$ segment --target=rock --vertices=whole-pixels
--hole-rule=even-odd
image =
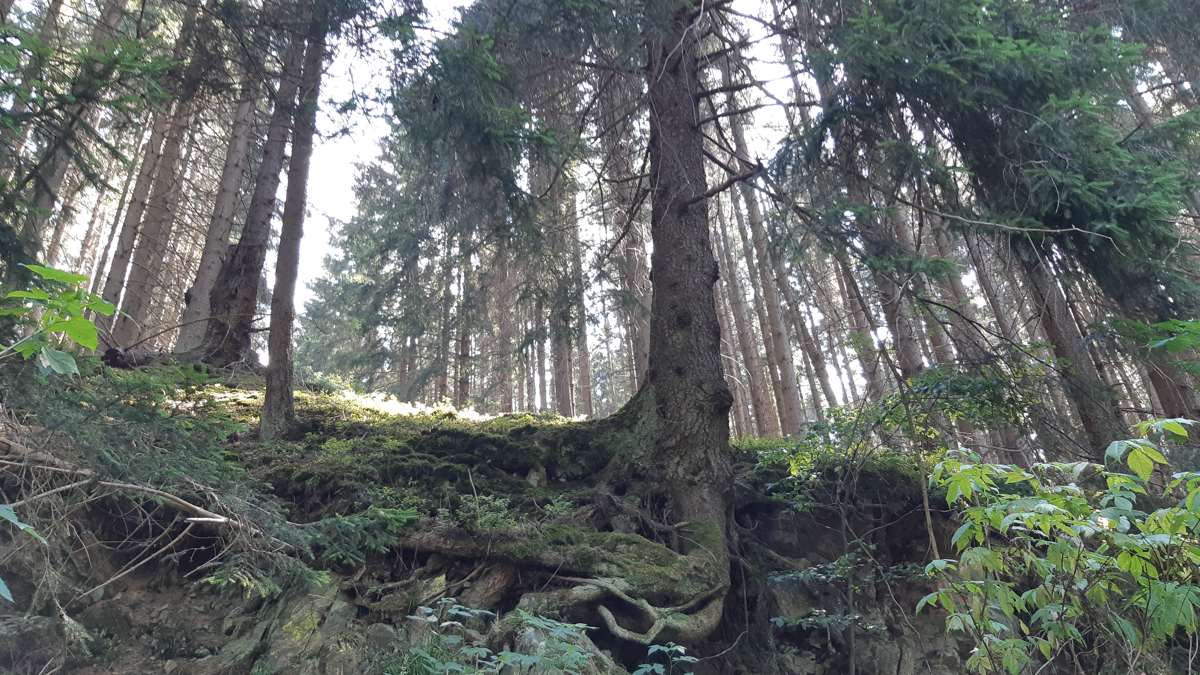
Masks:
[[[518,577],[518,571],[515,566],[504,564],[497,564],[489,568],[464,591],[460,594],[459,603],[466,607],[492,610],[499,606],[501,602],[516,582]]]
[[[524,654],[541,657],[542,662],[526,671],[530,675],[550,675],[564,672],[568,670],[584,675],[627,675],[627,671],[621,667],[606,653],[602,651],[583,633],[577,633],[565,640],[550,636],[535,627],[526,625],[517,630],[514,636],[514,651]],[[582,662],[564,663],[563,659],[577,659],[583,657]]]
[[[395,648],[399,641],[399,635],[396,629],[392,625],[381,623],[375,623],[368,626],[364,632],[364,637],[367,645],[373,649],[380,651],[389,651]]]
[[[527,483],[533,487],[541,487],[547,485],[547,473],[545,468],[541,464],[537,464],[529,469],[526,478]]]
[[[294,592],[260,611],[260,620],[250,626],[240,638],[224,646],[219,656],[222,672],[237,672],[257,670],[302,675],[328,675],[363,671],[366,636],[357,621],[355,607],[344,598],[336,584],[331,583],[312,592]]]

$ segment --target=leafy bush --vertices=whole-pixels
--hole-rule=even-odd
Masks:
[[[77,374],[78,370],[74,358],[61,348],[66,344],[74,344],[89,350],[98,348],[98,334],[95,324],[86,316],[89,311],[108,316],[115,312],[115,306],[83,288],[88,277],[34,264],[26,264],[25,267],[40,279],[42,287],[11,291],[4,297],[10,304],[0,308],[0,317],[7,318],[28,327],[27,334],[10,345],[0,347],[0,363],[17,354],[27,360],[35,358],[43,371],[61,374]]]
[[[526,654],[505,650],[495,653],[467,627],[473,622],[494,620],[493,612],[461,606],[452,598],[443,598],[433,607],[419,607],[416,613],[408,617],[412,621],[428,624],[429,634],[420,644],[413,646],[400,658],[384,667],[385,675],[442,675],[448,673],[478,674],[508,672],[517,673],[533,671],[577,674],[587,666],[590,656],[577,645],[578,640],[589,627],[583,624],[568,624],[519,610],[515,612],[517,630],[534,630],[544,639],[544,648],[541,654]]]
[[[1123,462],[1132,473],[1085,462],[1038,464],[1027,470],[1011,465],[976,463],[971,456],[949,456],[935,467],[930,484],[945,490],[946,499],[963,522],[951,539],[959,558],[932,561],[926,569],[944,585],[921,600],[917,611],[933,605],[947,610],[946,630],[967,636],[976,644],[966,665],[974,672],[1016,674],[1039,669],[1039,662],[1073,664],[1090,672],[1179,672],[1180,665],[1168,663],[1169,647],[1183,636],[1195,636],[1200,605],[1200,473],[1186,471],[1165,479],[1159,470],[1168,464],[1161,448],[1168,442],[1188,439],[1184,420],[1166,420],[1138,425],[1139,438],[1112,443],[1106,455],[1110,463]]]

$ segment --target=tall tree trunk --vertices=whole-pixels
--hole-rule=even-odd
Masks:
[[[238,196],[245,172],[258,97],[257,78],[248,72],[244,77],[240,96],[235,110],[228,144],[202,252],[194,280],[186,296],[184,310],[180,318],[181,328],[175,352],[186,353],[199,348],[205,336],[210,308],[210,295],[229,248],[229,242]]]
[[[789,332],[787,328],[778,285],[779,276],[776,264],[769,250],[765,223],[753,184],[749,180],[739,183],[739,188],[750,226],[754,251],[757,261],[771,338],[768,354],[780,380],[781,398],[779,405],[781,428],[785,435],[798,435],[803,423],[803,412]],[[753,167],[741,116],[735,113],[728,118],[736,153],[735,164],[741,172],[748,172]],[[728,60],[722,60],[722,84],[727,87],[733,84]],[[738,106],[730,93],[727,105],[732,110]]]
[[[571,417],[575,414],[573,396],[569,307],[559,300],[554,303],[550,320],[553,398],[556,412],[566,417]]]
[[[782,384],[776,364],[770,356],[774,352],[773,343],[773,335],[767,313],[767,305],[761,283],[763,278],[759,273],[759,264],[755,261],[754,248],[747,230],[743,210],[737,207],[737,193],[731,193],[731,207],[742,250],[741,258],[747,266],[749,283],[752,290],[752,302],[764,350],[765,358],[763,362],[771,387],[771,412],[767,424],[772,431],[771,436],[777,436],[782,434],[781,413],[784,396]]]
[[[581,235],[574,194],[571,194],[568,206],[568,218],[571,225],[572,287],[575,311],[578,315],[578,326],[574,333],[574,352],[577,363],[578,385],[575,413],[591,418],[594,414],[592,395],[591,358],[589,349],[585,278],[583,273],[582,254],[580,236]]]
[[[704,137],[698,125],[700,80],[696,53],[701,41],[698,28],[694,34],[693,12],[700,6],[688,2],[675,9],[668,30],[651,44],[647,73],[650,115],[650,163],[653,302],[647,379],[638,397],[649,397],[649,409],[654,417],[654,462],[669,500],[672,520],[689,522],[687,536],[679,538],[681,549],[706,567],[715,589],[724,589],[730,581],[726,522],[732,473],[727,460],[731,395],[722,374],[719,324],[714,294],[719,271],[712,252],[707,215]],[[716,592],[680,635],[685,640],[706,637],[720,621],[725,592]]]
[[[459,410],[467,407],[470,397],[472,345],[471,334],[471,326],[474,309],[475,293],[472,276],[471,251],[470,242],[466,236],[461,236],[459,244],[460,279],[459,309],[457,315],[457,327],[455,369],[454,405]]]
[[[534,324],[536,339],[536,362],[535,367],[537,378],[538,402],[538,411],[547,410],[549,406],[548,385],[546,375],[546,316],[543,304],[539,300],[535,306]]]
[[[142,152],[141,162],[129,201],[125,209],[117,242],[101,296],[107,301],[119,306],[142,219],[161,155],[165,137],[172,118],[167,110],[154,113],[149,137]],[[119,317],[113,316],[110,325],[115,324]],[[117,346],[109,337],[109,346]]]
[[[625,328],[631,345],[634,364],[634,388],[640,385],[644,377],[648,352],[651,288],[646,251],[644,226],[638,215],[642,182],[637,176],[641,169],[635,164],[637,131],[635,121],[628,111],[637,97],[638,84],[627,76],[618,74],[599,101],[601,126],[606,130],[601,137],[605,155],[606,178],[612,182],[611,208],[602,209],[614,235],[620,239],[616,246],[617,277],[622,293],[622,305]]]
[[[834,392],[828,372],[826,360],[811,332],[801,311],[800,303],[790,286],[782,286],[784,298],[788,305],[788,312],[803,350],[812,367],[813,374],[820,385],[820,392],[829,406],[837,406],[837,398]],[[819,410],[820,405],[814,390],[814,408]]]
[[[92,207],[84,235],[80,243],[80,247],[71,267],[81,274],[89,274],[94,258],[97,252],[97,246],[102,227],[101,222],[103,215],[103,208],[107,192],[103,189],[99,189]]]
[[[718,317],[721,334],[721,356],[724,367],[726,385],[730,390],[733,398],[732,409],[732,434],[736,436],[750,436],[752,428],[750,422],[749,408],[746,399],[746,387],[741,386],[740,373],[735,350],[729,337],[735,335],[732,323],[732,313],[726,289],[719,285],[716,289],[716,300],[718,307]],[[722,265],[722,256],[717,255],[718,264]]]
[[[441,277],[441,293],[439,333],[437,351],[437,377],[435,391],[435,397],[437,404],[449,399],[450,393],[449,381],[451,360],[450,354],[453,331],[452,320],[454,273],[453,237],[448,231],[444,238]]]
[[[307,205],[307,185],[314,140],[319,97],[326,47],[328,0],[316,0],[318,7],[309,29],[296,108],[287,178],[287,187],[275,273],[275,282],[272,296],[265,397],[259,433],[266,440],[282,437],[292,427],[295,417],[293,391],[293,351],[292,336],[295,317],[294,295],[299,271],[300,248]]]
[[[64,179],[81,142],[79,136],[80,130],[91,126],[96,113],[98,96],[109,80],[117,66],[116,60],[103,58],[117,38],[117,30],[127,0],[105,0],[87,46],[88,57],[84,59],[71,83],[69,98],[62,112],[63,122],[54,132],[38,162],[22,183],[32,185],[31,205],[24,218],[21,236],[28,256],[36,258],[40,257],[42,232],[57,200]]]
[[[163,144],[154,182],[148,199],[136,247],[132,258],[121,307],[121,313],[115,324],[113,338],[118,345],[129,346],[136,342],[146,326],[154,290],[158,282],[182,191],[184,167],[182,163],[184,145],[191,128],[193,113],[193,96],[185,95],[178,103]]]
[[[90,274],[91,280],[88,290],[95,295],[101,292],[101,281],[108,262],[109,254],[120,227],[122,217],[135,176],[139,174],[138,165],[131,161],[126,170],[119,199],[112,216],[112,220],[103,249],[93,263]],[[140,142],[135,150],[142,148]]]
[[[723,212],[718,202],[715,209],[720,232],[716,238],[723,266],[722,276],[728,291],[726,295],[733,317],[733,326],[747,374],[750,403],[754,412],[755,428],[759,436],[769,437],[778,435],[779,430],[774,408],[769,398],[768,385],[763,381],[764,371],[752,329],[752,322],[747,312],[745,299],[734,258],[730,251],[730,241]]]
[[[301,71],[305,39],[296,36],[291,38],[282,59],[283,66],[274,99],[274,106],[255,181],[254,190],[247,216],[239,241],[222,267],[210,296],[210,315],[200,353],[202,360],[215,365],[226,365],[252,358],[250,347],[259,287],[265,261],[272,217],[276,207],[276,198]]]
[[[1121,417],[1112,393],[1104,383],[1070,314],[1066,299],[1043,259],[1034,256],[1032,252],[1025,252],[1021,257],[1026,279],[1040,308],[1041,324],[1057,360],[1056,366],[1062,376],[1068,397],[1084,428],[1088,456],[1095,461],[1102,461],[1107,445],[1124,434]]]
[[[62,245],[68,229],[74,224],[76,215],[76,202],[85,185],[85,178],[80,174],[75,180],[68,181],[68,186],[65,190],[65,196],[53,219],[54,227],[45,246],[44,259],[48,265],[55,266],[61,251]]]
[[[502,242],[496,254],[497,289],[499,296],[495,305],[498,327],[497,346],[495,363],[496,375],[496,385],[499,396],[499,410],[503,413],[510,413],[514,411],[513,363],[513,337],[515,330],[515,318],[513,310],[516,295],[510,268],[511,264],[509,256]]]
[[[869,401],[880,401],[886,390],[884,373],[881,367],[875,333],[876,325],[870,306],[846,261],[837,260],[839,287],[847,305],[850,309],[853,331],[850,340],[864,373],[866,384],[865,398]]]

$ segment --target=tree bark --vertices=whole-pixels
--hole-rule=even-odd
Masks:
[[[638,217],[640,192],[643,188],[642,181],[637,175],[640,169],[634,160],[636,125],[629,110],[635,102],[637,85],[626,76],[616,75],[610,87],[599,100],[601,125],[606,131],[601,138],[605,153],[605,178],[612,182],[611,207],[602,209],[614,235],[620,239],[616,246],[618,279],[622,292],[622,309],[634,364],[634,389],[644,380],[648,351],[651,292],[643,223]]]
[[[147,318],[172,231],[183,186],[183,148],[191,127],[193,112],[193,91],[185,93],[178,102],[165,137],[161,154],[131,263],[120,311],[112,336],[117,344],[124,347],[136,343],[147,324]]]
[[[698,126],[700,82],[696,54],[701,40],[691,15],[698,6],[688,2],[674,10],[669,29],[650,43],[647,73],[650,109],[650,156],[652,196],[651,233],[654,246],[651,265],[653,293],[647,381],[637,397],[647,397],[646,406],[654,418],[654,461],[669,500],[672,520],[690,523],[679,544],[682,551],[702,563],[716,591],[684,633],[688,639],[707,636],[717,626],[730,578],[726,523],[732,473],[728,463],[729,415],[732,399],[721,368],[720,331],[714,294],[718,270],[712,251],[707,215],[704,139]]]
[[[258,92],[257,79],[248,72],[244,77],[240,95],[235,112],[224,161],[204,244],[194,280],[187,294],[185,307],[180,318],[181,328],[175,351],[181,353],[190,352],[200,347],[205,336],[210,308],[210,295],[229,248],[229,240],[238,196],[245,172],[251,137],[254,133],[253,117],[257,106]]]
[[[761,340],[763,344],[765,357],[762,363],[770,383],[771,403],[769,414],[765,422],[770,436],[781,436],[781,408],[784,395],[779,374],[771,355],[774,351],[773,346],[773,335],[767,313],[767,305],[761,285],[762,277],[759,273],[759,265],[755,259],[753,246],[744,221],[743,210],[737,207],[737,193],[731,193],[731,208],[742,249],[741,259],[745,262],[748,272],[748,279],[752,292],[752,302]]]
[[[294,424],[293,359],[292,335],[295,318],[294,298],[299,268],[300,248],[307,205],[307,186],[315,133],[320,90],[326,47],[328,0],[316,0],[318,6],[308,34],[295,115],[287,180],[287,187],[275,273],[275,283],[272,296],[265,397],[260,426],[260,436],[265,440],[279,438],[286,434]]]
[[[473,284],[470,246],[467,236],[462,236],[459,241],[460,285],[461,290],[458,304],[455,364],[454,405],[457,409],[466,409],[470,397],[472,345],[470,326],[473,312],[475,290]]]
[[[502,242],[495,256],[498,298],[494,305],[498,328],[496,358],[494,359],[496,375],[496,386],[499,396],[499,408],[501,413],[510,413],[514,411],[513,361],[513,341],[516,317],[513,310],[515,303],[516,295],[510,268],[512,263],[509,255]],[[517,399],[519,404],[520,397],[518,393]]]
[[[102,293],[103,298],[114,305],[119,306],[142,219],[161,154],[164,140],[169,126],[170,116],[166,110],[154,113],[150,134],[142,153],[142,159],[128,204],[125,209],[117,242]],[[113,316],[109,325],[115,324],[119,317]],[[115,347],[110,337],[106,342]]]
[[[112,220],[103,249],[94,261],[91,269],[89,291],[95,295],[101,292],[101,279],[104,275],[110,252],[120,227],[122,217],[135,176],[139,174],[138,165],[131,162],[127,168],[119,199],[112,216]],[[140,136],[139,143],[135,150],[140,149],[142,145]],[[148,137],[148,133],[142,135]]]
[[[1026,280],[1040,308],[1041,324],[1057,360],[1056,366],[1062,376],[1067,395],[1083,426],[1090,459],[1102,462],[1107,445],[1124,434],[1120,414],[1111,391],[1107,388],[1095,366],[1069,312],[1065,296],[1043,261],[1027,253],[1021,257]]]
[[[202,360],[215,365],[226,365],[251,359],[251,338],[259,288],[267,251],[271,222],[275,209],[277,192],[299,83],[305,40],[297,35],[290,40],[283,57],[279,83],[274,98],[274,106],[263,149],[248,214],[238,242],[222,267],[210,296],[210,314],[203,343],[199,351]]]
[[[579,220],[575,204],[575,196],[571,193],[567,211],[571,226],[572,266],[573,290],[575,311],[578,315],[578,326],[574,332],[573,351],[577,361],[578,383],[575,412],[586,417],[592,417],[594,413],[592,393],[591,360],[588,338],[588,316],[586,302],[586,288],[583,270]]]

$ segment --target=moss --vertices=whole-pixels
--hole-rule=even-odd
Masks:
[[[585,571],[595,577],[624,579],[640,593],[652,598],[696,595],[710,589],[717,581],[703,561],[676,553],[663,545],[634,534],[606,532],[570,525],[546,525],[520,541],[496,541],[492,546],[498,555],[518,559],[544,558],[547,551],[552,551],[556,557],[560,557],[563,569]]]
[[[320,618],[315,611],[310,609],[301,613],[300,616],[293,618],[281,627],[283,632],[292,640],[296,642],[302,642],[318,629],[320,622]]]

